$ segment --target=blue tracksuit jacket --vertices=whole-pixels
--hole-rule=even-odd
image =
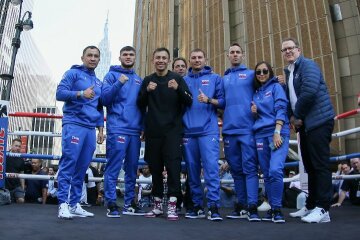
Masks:
[[[193,101],[193,104],[189,107],[187,107],[185,113],[183,117],[184,131],[185,137],[189,137],[202,136],[212,134],[219,134],[218,122],[216,112],[216,108],[211,104],[205,104],[198,101]],[[221,83],[222,80],[220,76],[212,72],[212,68],[206,65],[198,74],[194,74],[191,67],[188,74],[184,79],[188,86],[193,96],[197,96],[200,94],[199,89],[207,96],[218,100],[221,107],[223,104],[223,95]]]
[[[57,88],[56,96],[56,100],[65,102],[63,109],[63,115],[62,124],[72,123],[78,125],[80,125],[84,127],[93,128],[100,126],[104,126],[103,111],[102,105],[99,101],[100,97],[102,84],[100,80],[95,76],[95,72],[86,68],[84,65],[73,65],[64,75],[60,83]],[[77,92],[88,88],[94,85],[95,97],[92,99],[87,99],[83,97],[77,98]]]
[[[103,105],[107,107],[107,132],[110,134],[115,133],[120,134],[139,135],[142,129],[142,115],[136,104],[137,97],[143,80],[135,73],[133,69],[125,69],[120,66],[111,66],[108,73],[105,75],[103,83],[101,98]],[[124,85],[118,80],[122,73],[130,79]]]
[[[223,86],[225,98],[225,104],[222,106],[226,108],[225,109],[223,119],[223,127],[222,131],[223,135],[231,135],[248,134],[252,134],[252,129],[254,121],[251,111],[251,101],[253,96],[254,90],[253,85],[254,71],[247,69],[245,65],[241,65],[234,68],[227,69],[224,75],[223,80]]]
[[[257,118],[253,126],[253,129],[255,133],[255,138],[260,138],[265,137],[272,136],[275,130],[276,120],[280,120],[284,123],[281,131],[281,135],[286,136],[290,136],[289,121],[287,114],[288,101],[285,92],[283,88],[278,82],[276,76],[275,78],[270,79],[263,85],[258,89],[254,92],[253,100],[257,107]]]

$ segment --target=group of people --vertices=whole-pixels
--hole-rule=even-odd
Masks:
[[[70,219],[75,216],[90,217],[95,215],[82,209],[79,203],[83,178],[95,149],[96,137],[95,127],[99,129],[97,143],[104,142],[104,120],[103,105],[107,111],[106,155],[108,160],[104,175],[104,187],[107,216],[115,218],[122,214],[154,217],[165,214],[162,203],[163,193],[163,170],[167,170],[167,220],[179,220],[175,205],[181,193],[180,175],[182,158],[185,159],[193,208],[185,214],[185,218],[207,218],[213,221],[222,221],[219,213],[220,195],[220,184],[218,160],[220,136],[217,111],[223,109],[223,126],[222,130],[225,157],[229,165],[234,182],[237,201],[235,208],[228,218],[246,218],[250,221],[270,221],[281,223],[286,221],[281,211],[281,200],[283,189],[283,169],[289,146],[290,124],[294,126],[300,137],[301,154],[309,177],[309,196],[305,207],[290,216],[301,217],[304,222],[328,222],[331,196],[331,173],[329,169],[330,142],[334,123],[334,113],[324,79],[319,68],[313,61],[303,57],[297,39],[287,38],[282,41],[281,49],[284,59],[289,65],[285,70],[285,76],[275,76],[270,63],[263,61],[259,62],[252,71],[243,64],[244,52],[240,44],[234,44],[229,47],[227,55],[231,65],[222,77],[214,72],[207,64],[206,52],[198,47],[190,52],[188,62],[183,58],[174,59],[171,72],[168,68],[171,63],[169,49],[159,47],[153,52],[152,61],[155,72],[142,80],[133,70],[137,53],[133,47],[127,46],[120,50],[120,66],[111,66],[103,81],[96,78],[94,71],[100,60],[100,50],[94,46],[85,47],[81,58],[84,65],[75,65],[66,73],[58,86],[56,96],[57,100],[64,101],[62,143],[63,152],[59,165],[58,183],[59,218]],[[150,212],[145,213],[135,201],[135,184],[141,139],[145,139],[145,159],[152,175],[154,206]],[[258,190],[258,169],[259,165],[264,176],[266,192],[271,208],[261,219],[257,212]],[[124,206],[121,212],[116,203],[116,181],[122,165],[125,171],[125,187]],[[200,175],[203,168],[208,210],[205,214]]]

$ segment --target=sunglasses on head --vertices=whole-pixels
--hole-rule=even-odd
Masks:
[[[267,69],[261,69],[263,70],[258,70],[256,71],[256,75],[261,75],[261,74],[265,75],[269,73],[269,70]]]

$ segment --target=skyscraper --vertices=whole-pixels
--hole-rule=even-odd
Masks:
[[[265,60],[270,62],[274,69],[276,74],[282,74],[284,65],[280,50],[281,40],[286,37],[295,37],[300,41],[301,49],[305,56],[311,58],[318,63],[322,70],[331,95],[332,102],[338,114],[353,109],[357,107],[357,95],[360,91],[360,70],[359,66],[360,58],[360,0],[273,0],[269,1],[247,0],[208,0],[204,1],[192,0],[136,0],[136,7],[134,33],[134,45],[137,50],[138,60],[134,69],[143,77],[153,71],[151,61],[152,51],[157,47],[165,46],[170,49],[172,57],[177,55],[187,58],[190,50],[196,48],[202,48],[207,52],[208,64],[214,67],[215,72],[222,74],[229,64],[227,60],[226,53],[230,44],[236,42],[242,46],[245,52],[245,63],[252,69],[258,61]],[[357,152],[360,148],[360,138],[358,133],[342,138],[334,139],[332,143],[332,150],[350,153]],[[360,114],[336,122],[335,132],[360,126]]]
[[[101,80],[103,80],[104,77],[108,71],[111,63],[111,54],[109,46],[108,29],[108,15],[107,17],[104,28],[104,36],[100,43],[99,44],[99,48],[101,53],[100,57],[100,61],[96,69],[95,68],[96,76]]]

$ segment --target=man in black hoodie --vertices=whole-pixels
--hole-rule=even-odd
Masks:
[[[180,148],[183,131],[182,118],[184,107],[192,105],[192,96],[185,82],[181,76],[169,70],[168,65],[170,62],[170,57],[169,50],[165,48],[159,48],[154,51],[152,61],[155,68],[155,73],[145,77],[140,90],[137,102],[139,107],[145,111],[146,109],[145,122],[145,147],[145,158],[149,166],[152,176],[153,186],[152,193],[154,197],[155,204],[153,210],[145,215],[147,217],[155,217],[162,214],[163,181],[162,174],[165,165],[168,175],[168,199],[169,199],[167,216],[168,220],[178,220],[176,209],[177,197],[180,193],[181,148]]]

